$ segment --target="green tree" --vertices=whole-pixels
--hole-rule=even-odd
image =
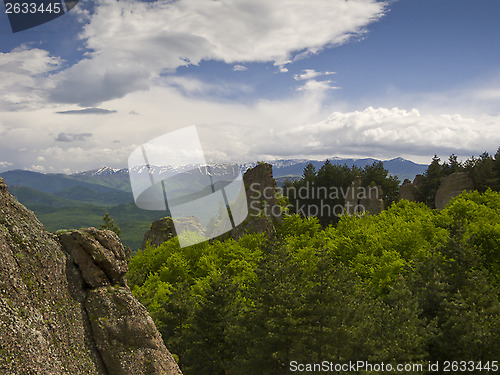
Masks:
[[[451,155],[450,155],[447,166],[448,172],[446,173],[450,174],[458,172],[463,172],[465,169],[462,163],[458,161],[458,157],[454,154],[453,154]]]
[[[495,163],[495,159],[486,152],[481,154],[479,158],[475,159],[469,166],[469,172],[472,178],[474,184],[474,188],[479,191],[483,192],[490,188],[493,190],[500,191],[500,175],[497,169],[498,164]]]
[[[400,182],[395,176],[390,176],[388,170],[384,169],[383,162],[374,162],[373,164],[365,166],[362,172],[361,177],[362,186],[366,187],[375,185],[376,186],[381,186],[384,196],[383,195],[384,202],[386,207],[390,206],[390,204],[398,200],[398,194]]]
[[[297,357],[296,345],[297,339],[303,333],[298,323],[297,311],[303,303],[302,296],[302,279],[298,265],[292,261],[291,257],[284,247],[279,247],[269,251],[260,263],[257,272],[258,278],[251,290],[253,305],[247,320],[247,326],[253,328],[248,332],[252,335],[248,348],[243,373],[252,374],[288,374],[289,362]]]
[[[121,231],[119,227],[115,224],[114,220],[110,217],[109,213],[105,213],[104,217],[103,218],[103,224],[99,225],[99,229],[104,230],[109,230],[115,232],[119,237],[121,232]]]
[[[441,179],[451,173],[446,163],[441,164],[441,159],[435,154],[432,161],[426,170],[423,176],[423,180],[422,184],[418,188],[417,195],[417,199],[422,202],[425,202],[430,208],[435,208],[435,197],[441,183]]]
[[[311,181],[311,182],[315,180],[316,174],[317,174],[316,169],[312,163],[308,163],[308,164],[304,169],[302,178],[306,181]]]
[[[204,296],[196,307],[187,332],[186,337],[189,344],[185,356],[183,371],[186,375],[193,374],[222,375],[227,374],[228,370],[235,367],[234,361],[239,348],[239,343],[236,335],[239,317],[239,309],[237,305],[237,286],[224,278],[212,279]]]

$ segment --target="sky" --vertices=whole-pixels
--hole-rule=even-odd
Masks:
[[[81,1],[68,13],[43,25],[13,34],[2,3],[0,11],[0,172],[13,169],[68,173],[104,167],[126,168],[129,155],[142,144],[177,129],[196,124],[207,146],[205,151],[219,161],[234,162],[302,158],[321,160],[333,157],[372,157],[384,160],[400,157],[427,164],[435,153],[445,160],[452,152],[463,159],[486,151],[493,155],[500,145],[500,1],[496,0],[194,0],[160,1],[118,0]]]

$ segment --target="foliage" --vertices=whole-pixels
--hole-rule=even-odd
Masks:
[[[323,227],[337,223],[342,212],[348,190],[356,177],[360,177],[362,187],[378,186],[382,188],[384,202],[386,206],[397,200],[399,185],[398,178],[389,175],[382,162],[376,162],[362,169],[355,166],[350,168],[346,165],[333,164],[327,159],[317,172],[315,168],[310,162],[304,169],[302,179],[294,181],[286,181],[284,185],[284,194],[290,201],[291,213],[303,214],[301,216],[316,216]],[[318,207],[329,207],[333,209],[316,212]]]
[[[121,232],[119,227],[115,224],[114,220],[110,217],[109,213],[105,213],[102,220],[103,220],[103,225],[102,223],[99,227],[99,229],[106,229],[115,232],[119,237]]]
[[[181,249],[175,238],[155,248],[150,246],[130,260],[128,279],[134,294],[148,308],[168,347],[176,356],[184,374],[288,374],[290,361],[313,363],[331,359],[336,362],[363,361],[392,363],[455,360],[493,361],[500,355],[500,305],[499,301],[500,259],[500,192],[488,191],[465,193],[453,199],[443,211],[432,210],[424,203],[401,201],[376,216],[342,217],[336,226],[322,227],[319,219],[293,215],[284,217],[272,239],[259,234],[248,234],[236,241],[230,239],[199,244]],[[314,178],[319,175],[310,168],[303,178]]]
[[[480,192],[484,192],[489,188],[495,191],[500,191],[500,146],[496,153],[492,158],[486,151],[477,158],[473,156],[464,162],[459,162],[457,156],[453,154],[449,157],[448,162],[441,163],[440,159],[436,154],[433,158],[432,161],[425,172],[417,192],[417,200],[424,202],[431,208],[435,208],[435,197],[442,178],[457,172],[466,172],[472,180],[474,189]]]

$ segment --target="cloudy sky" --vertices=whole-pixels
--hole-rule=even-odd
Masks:
[[[207,0],[148,1],[128,0],[82,0],[69,13],[43,25],[13,34],[2,6],[0,17],[0,171],[19,168],[50,172],[74,172],[107,166],[126,167],[129,154],[141,144],[171,131],[195,124],[201,128],[210,151],[222,161],[248,161],[290,158],[369,157],[388,159],[400,156],[426,164],[435,153],[444,158],[453,153],[466,157],[487,151],[494,154],[500,143],[500,0],[410,0],[388,1],[362,0]]]

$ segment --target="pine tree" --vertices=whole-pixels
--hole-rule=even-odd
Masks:
[[[105,213],[104,217],[103,218],[103,224],[99,225],[99,229],[104,230],[109,230],[115,232],[119,237],[121,232],[121,231],[119,227],[115,224],[114,220],[110,217],[109,213]]]

